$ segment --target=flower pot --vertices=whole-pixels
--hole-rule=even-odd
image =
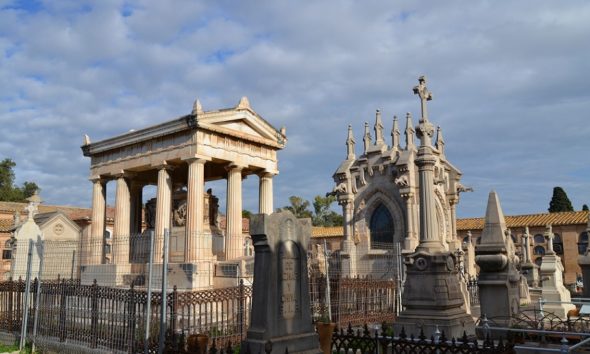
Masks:
[[[209,338],[206,334],[192,334],[187,339],[187,347],[188,353],[193,354],[206,354],[207,347]]]
[[[333,334],[336,324],[332,323],[316,322],[316,329],[319,335],[320,347],[324,354],[331,354],[332,344],[332,338]]]

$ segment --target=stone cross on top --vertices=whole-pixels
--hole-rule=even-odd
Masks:
[[[428,121],[427,107],[426,102],[432,99],[432,93],[427,89],[426,84],[426,76],[420,76],[418,80],[419,80],[419,84],[413,88],[413,93],[419,95],[421,102],[421,110],[422,116],[421,121]]]

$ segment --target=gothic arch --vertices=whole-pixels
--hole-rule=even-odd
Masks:
[[[402,241],[404,239],[405,231],[405,219],[403,210],[395,197],[389,193],[385,193],[381,188],[372,188],[372,189],[355,198],[358,202],[355,203],[355,223],[359,221],[364,221],[365,227],[367,231],[369,230],[370,221],[374,211],[381,205],[385,206],[391,215],[393,222],[394,232],[393,239],[394,243]],[[367,236],[369,236],[368,242],[370,247],[370,237],[369,232],[366,232]],[[364,201],[364,206],[359,211],[359,207]]]

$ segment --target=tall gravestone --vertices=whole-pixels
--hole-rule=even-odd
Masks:
[[[311,231],[311,223],[309,219],[297,219],[289,210],[277,213],[269,214],[259,214],[252,217],[250,224],[250,229],[255,251],[254,276],[252,302],[251,323],[247,335],[241,346],[242,352],[249,351],[253,353],[263,352],[268,341],[272,342],[272,353],[308,353],[320,353],[318,337],[313,328],[311,316],[307,268],[307,249]]]
[[[481,313],[493,320],[495,324],[501,327],[507,327],[511,325],[511,318],[519,312],[520,298],[520,285],[521,277],[516,267],[518,263],[513,242],[507,229],[504,217],[497,194],[493,190],[489,195],[483,232],[480,238],[480,243],[475,246],[475,260],[480,269],[478,281]]]
[[[575,305],[571,304],[571,295],[563,283],[563,274],[564,268],[560,258],[555,252],[553,248],[553,240],[554,236],[551,225],[548,225],[544,235],[547,240],[548,249],[542,259],[542,263],[540,269],[540,274],[542,282],[542,298],[549,303],[543,304],[543,310],[554,314],[560,318],[565,319],[569,310],[575,309]]]
[[[521,265],[521,272],[525,277],[529,286],[535,288],[539,286],[539,267],[531,261],[530,247],[530,243],[531,235],[530,237],[528,226],[525,227],[525,232],[522,236],[523,244],[523,249],[524,261]]]

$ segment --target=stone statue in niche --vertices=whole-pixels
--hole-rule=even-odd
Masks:
[[[186,222],[187,205],[186,200],[178,200],[180,201],[176,201],[175,206],[173,213],[173,220],[174,226],[179,226],[177,227],[185,226]]]
[[[155,226],[156,206],[156,202],[157,202],[156,198],[153,198],[146,202],[145,207],[145,217],[148,230],[149,229],[153,229]]]

